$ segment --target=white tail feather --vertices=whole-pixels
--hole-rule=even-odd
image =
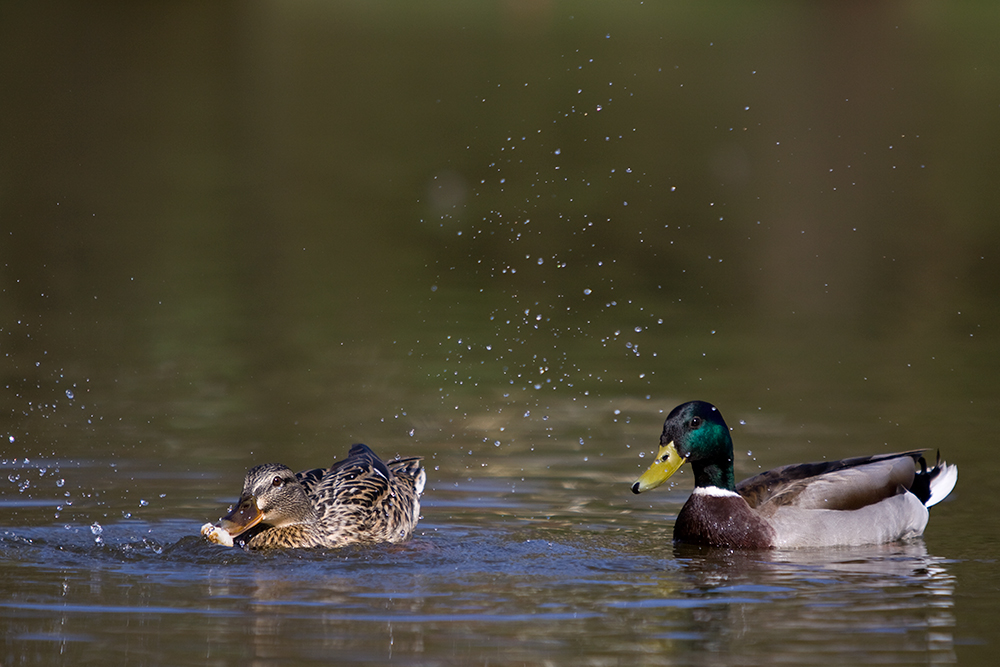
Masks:
[[[940,472],[931,479],[930,484],[930,496],[925,504],[928,507],[935,505],[949,495],[956,485],[958,477],[958,470],[957,465],[949,465],[942,461],[939,465]]]

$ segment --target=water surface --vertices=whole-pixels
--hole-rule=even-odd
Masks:
[[[730,5],[431,3],[416,10],[366,4],[289,6],[6,8],[0,28],[0,354],[0,663],[14,664],[398,663],[415,665],[993,663],[998,608],[995,416],[1000,408],[997,191],[993,170],[1000,66],[994,43],[1000,17],[989,7]],[[690,473],[653,493],[633,497],[628,486],[649,461],[667,411],[691,398],[718,404],[733,430],[738,478],[784,463],[929,447],[961,466],[959,488],[933,511],[924,539],[876,548],[748,555],[673,548],[672,521],[690,490]],[[234,502],[246,468],[273,459],[297,469],[328,465],[360,440],[386,457],[424,455],[429,477],[421,522],[412,542],[323,552],[246,553],[202,543],[197,530]]]

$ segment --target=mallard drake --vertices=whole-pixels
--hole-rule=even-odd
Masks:
[[[730,431],[718,409],[705,401],[691,401],[674,408],[665,421],[658,454],[650,467],[631,487],[635,494],[660,486],[688,460],[693,466],[695,489],[677,516],[673,532],[675,541],[736,549],[757,549],[872,545],[921,536],[928,521],[928,508],[945,498],[957,484],[958,468],[939,460],[929,470],[920,450],[785,466],[768,471],[734,484],[733,447]]]
[[[385,463],[365,444],[354,444],[345,459],[328,468],[321,468],[294,473],[284,465],[273,463],[256,466],[247,472],[240,498],[218,525],[204,524],[202,534],[211,541],[229,546],[235,543],[250,549],[316,547],[334,548],[357,542],[401,542],[409,538],[418,521],[420,511],[419,498],[425,485],[426,473],[421,464],[421,457],[399,458]]]

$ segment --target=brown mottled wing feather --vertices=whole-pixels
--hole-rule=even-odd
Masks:
[[[306,494],[311,498],[315,498],[316,490],[324,477],[327,473],[329,469],[321,468],[297,472],[296,477],[305,490]]]
[[[393,530],[398,539],[405,539],[413,530],[417,524],[420,516],[420,506],[419,499],[425,486],[426,474],[422,467],[422,457],[409,457],[388,462],[388,466],[392,473],[393,481],[393,494],[395,501],[390,508]]]
[[[355,444],[351,449],[347,457],[330,468],[317,491],[327,505],[344,505],[371,508],[380,502],[389,493],[390,473],[388,468],[369,447],[362,444]]]
[[[861,508],[897,494],[911,486],[915,475],[914,461],[920,458],[924,450],[914,450],[909,452],[859,457],[835,461],[789,465],[762,473],[737,484],[737,490],[751,506],[766,514],[782,506],[794,505],[803,509],[822,509],[851,510]]]
[[[421,465],[422,457],[411,457],[407,458],[396,459],[388,462],[387,467],[391,472],[394,479],[400,482],[410,489],[415,489],[416,482],[419,477],[422,467]]]
[[[351,449],[347,457],[330,468],[316,486],[313,496],[327,544],[333,546],[360,541],[400,541],[408,538],[419,518],[419,497],[426,476],[420,466],[420,458],[397,459],[386,464],[369,447],[357,443]]]

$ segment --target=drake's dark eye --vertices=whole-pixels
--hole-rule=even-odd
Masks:
[[[701,424],[703,419],[697,416],[696,416],[691,419],[690,424],[691,428],[698,428]]]
[[[272,485],[275,487],[279,487],[283,486],[285,482],[284,481],[281,477],[277,476],[272,480]]]

